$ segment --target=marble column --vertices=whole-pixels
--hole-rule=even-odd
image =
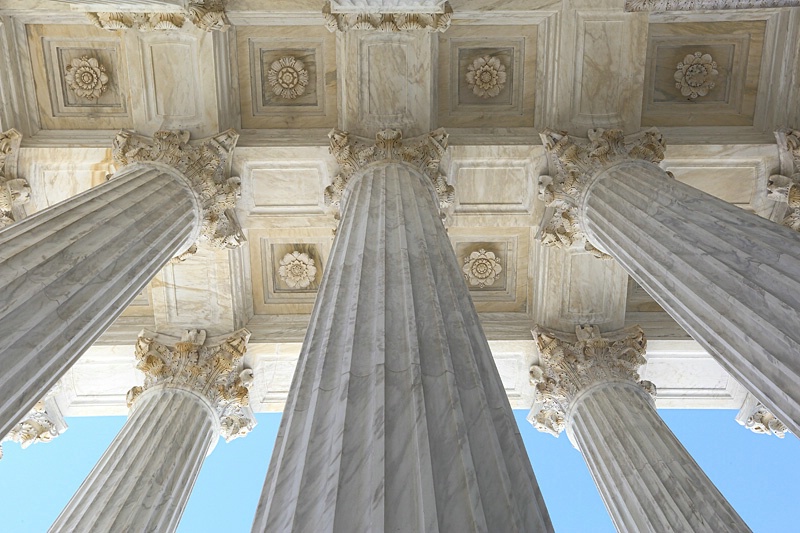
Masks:
[[[194,246],[198,238],[220,247],[235,246],[241,242],[239,228],[228,214],[236,198],[239,183],[226,177],[226,162],[236,140],[236,134],[229,131],[190,147],[187,133],[159,132],[152,141],[127,133],[120,134],[114,143],[114,157],[121,169],[109,181],[33,215],[0,231],[0,331],[3,341],[0,351],[0,434],[6,434],[32,408],[170,259]]]
[[[454,193],[437,168],[446,147],[446,134],[441,130],[403,145],[398,131],[381,131],[374,146],[355,141],[344,132],[332,132],[332,152],[343,170],[326,192],[329,203],[342,206],[340,223],[292,385],[252,530],[256,532],[310,532],[401,531],[406,532],[553,531],[501,381],[438,210]]]
[[[655,388],[651,382],[640,382],[637,370],[645,361],[646,340],[639,326],[601,336],[597,326],[577,327],[575,336],[538,328],[535,333],[540,355],[539,365],[531,367],[532,382],[536,385],[536,400],[529,419],[537,429],[556,435],[565,429],[572,443],[582,454],[617,530],[642,532],[691,531],[696,533],[745,532],[750,530],[661,419],[654,407]]]
[[[560,245],[573,244],[586,237],[586,247],[600,256],[612,256],[655,300],[737,380],[749,390],[796,434],[800,431],[800,339],[800,233],[757,216],[675,180],[655,164],[663,158],[664,142],[656,130],[625,138],[619,130],[595,130],[587,142],[548,130],[542,135],[556,173],[542,181],[542,196],[548,204],[551,216],[542,226],[543,242]]]
[[[212,451],[220,434],[227,440],[246,435],[256,424],[249,406],[248,388],[252,382],[252,370],[242,370],[242,360],[250,334],[247,330],[236,331],[226,338],[206,339],[204,331],[187,331],[179,340],[143,331],[136,344],[137,368],[145,373],[145,386],[132,388],[127,397],[132,407],[129,418],[107,450],[52,526],[51,532],[118,531],[175,531],[205,458]]]

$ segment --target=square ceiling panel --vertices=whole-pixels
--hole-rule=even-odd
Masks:
[[[731,21],[721,22],[661,23],[649,25],[649,31],[642,119],[642,126],[753,126],[754,121],[766,25],[765,21]]]
[[[439,123],[446,127],[533,127],[536,79],[537,26],[510,26],[476,26],[462,27],[454,26],[439,36]]]
[[[335,37],[323,27],[290,27],[244,26],[236,29],[239,64],[239,81],[241,96],[242,127],[248,129],[321,128],[335,126],[337,114],[336,99],[336,78]]]

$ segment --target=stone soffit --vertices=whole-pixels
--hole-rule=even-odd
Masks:
[[[101,182],[115,170],[109,149],[114,132],[125,127],[147,135],[161,128],[186,128],[196,139],[233,127],[242,133],[233,158],[233,173],[242,179],[242,196],[236,212],[249,240],[238,252],[203,253],[165,268],[69,375],[67,414],[122,414],[125,392],[136,380],[130,349],[140,329],[204,328],[217,335],[246,325],[254,333],[250,357],[256,371],[256,410],[280,410],[333,240],[336,222],[324,206],[323,191],[337,173],[336,162],[328,152],[326,132],[338,126],[370,138],[385,124],[403,128],[407,138],[443,126],[450,134],[450,148],[441,166],[457,193],[448,232],[514,408],[529,408],[532,391],[526,376],[536,355],[529,328],[544,317],[556,324],[589,321],[610,329],[641,322],[651,340],[679,343],[658,353],[647,380],[665,380],[664,407],[739,407],[742,392],[711,359],[702,356],[674,323],[613,264],[597,267],[594,258],[543,250],[536,238],[543,207],[537,198],[538,178],[549,166],[537,133],[546,126],[580,133],[591,127],[621,127],[630,131],[657,124],[669,142],[663,166],[680,180],[765,217],[771,217],[775,203],[767,200],[767,179],[780,168],[772,132],[783,121],[800,124],[800,89],[785,81],[800,72],[800,10],[769,9],[750,12],[625,14],[617,3],[510,0],[450,0],[454,13],[449,31],[419,35],[374,32],[330,33],[324,27],[320,0],[285,1],[229,0],[227,12],[232,26],[227,32],[207,32],[191,27],[170,31],[107,31],[91,25],[84,15],[59,2],[10,0],[0,6],[0,48],[9,51],[10,65],[0,74],[1,126],[18,128],[24,135],[17,171],[32,187],[29,215]],[[695,62],[709,67],[703,94],[683,95],[682,63]],[[120,381],[100,386],[101,375]],[[688,372],[674,372],[673,360]]]

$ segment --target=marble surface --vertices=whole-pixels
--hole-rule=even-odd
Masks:
[[[340,226],[289,397],[252,531],[505,531],[553,531],[498,374],[433,199],[434,195],[427,178],[403,164],[370,165],[362,176],[350,179]]]
[[[155,531],[168,533],[175,531],[205,457],[218,437],[216,414],[206,401],[197,395],[186,391],[171,389],[149,389],[138,398],[130,417],[49,530],[53,533],[68,531]]]
[[[751,531],[658,415],[648,394],[634,382],[610,382],[589,389],[576,399],[570,407],[567,423],[567,431],[571,440],[583,456],[617,530],[642,532],[689,531],[701,533],[746,532]]]
[[[612,255],[639,284],[739,382],[759,399],[796,434],[800,429],[800,367],[794,355],[800,350],[800,333],[796,326],[800,318],[800,286],[797,281],[800,268],[800,235],[789,229],[733,206],[669,177],[657,166],[644,162],[628,162],[618,164],[603,172],[589,189],[581,216],[590,240]]]
[[[162,266],[187,244],[200,220],[189,186],[160,170],[131,166],[114,179],[31,216],[0,232],[2,278],[0,282],[0,328],[6,341],[0,351],[0,434],[5,434],[42,397],[138,294]]]

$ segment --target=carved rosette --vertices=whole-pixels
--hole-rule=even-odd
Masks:
[[[179,342],[165,345],[157,334],[143,330],[138,337],[135,352],[137,363],[136,368],[145,374],[144,387],[135,386],[129,391],[127,397],[129,407],[133,406],[143,392],[157,387],[176,388],[189,391],[202,396],[209,401],[218,416],[221,436],[227,441],[244,436],[257,424],[249,404],[249,389],[253,381],[252,369],[243,369],[243,360],[250,335],[249,330],[243,329],[233,333],[219,344],[206,344],[206,331],[198,330],[185,331]]]
[[[630,381],[639,384],[650,395],[655,396],[655,387],[650,381],[639,381],[638,368],[645,363],[646,338],[640,326],[601,335],[597,326],[577,326],[575,336],[545,329],[537,326],[534,332],[539,350],[539,365],[534,365],[530,368],[531,384],[536,387],[535,402],[528,418],[538,430],[557,436],[564,430],[570,404],[579,393],[597,384],[614,381]]]
[[[97,100],[107,89],[109,79],[104,66],[94,57],[84,56],[80,58],[74,58],[65,69],[65,81],[67,86],[76,96],[90,100]]]
[[[304,289],[310,286],[316,276],[317,270],[314,259],[305,253],[296,250],[287,254],[281,259],[279,267],[279,275],[284,282],[291,288]]]
[[[201,239],[218,248],[237,248],[246,240],[236,217],[234,209],[236,201],[240,195],[240,182],[238,178],[228,176],[230,157],[239,135],[232,129],[189,145],[189,132],[161,130],[155,133],[152,139],[127,131],[119,132],[113,142],[112,155],[118,167],[140,162],[160,162],[173,167],[185,176],[200,200],[203,210],[203,220],[201,230]]]
[[[800,231],[800,130],[783,129],[775,132],[781,160],[781,169],[783,173],[770,176],[768,183],[768,198],[788,205],[781,224],[796,231]]]
[[[30,189],[26,180],[16,178],[17,159],[22,138],[22,134],[16,130],[12,129],[0,134],[0,229],[12,224],[25,216],[23,205],[30,200]]]
[[[225,0],[204,0],[200,1],[191,1],[184,13],[170,12],[87,12],[86,16],[96,27],[106,30],[112,31],[128,29],[134,29],[144,32],[179,29],[183,28],[187,19],[195,26],[200,29],[206,31],[218,30],[225,31],[230,27],[230,23],[225,12]]]
[[[16,425],[0,442],[11,441],[19,443],[23,449],[35,443],[49,442],[67,430],[67,425],[51,391],[44,399],[40,400],[21,422]],[[3,455],[2,446],[0,446],[0,460]]]
[[[676,84],[676,88],[680,90],[681,94],[689,99],[695,99],[699,97],[707,95],[709,91],[715,87],[715,80],[718,74],[717,65],[710,54],[699,52],[686,55],[682,62],[678,63],[674,77]]]
[[[472,88],[474,94],[485,99],[496,97],[505,86],[507,79],[506,69],[499,58],[486,55],[477,57],[468,67],[466,75],[466,80],[469,87]]]
[[[658,164],[663,158],[666,145],[659,131],[653,127],[638,134],[625,137],[621,130],[592,129],[588,133],[588,140],[569,136],[565,131],[558,132],[548,129],[540,134],[545,148],[549,155],[552,176],[539,176],[539,197],[548,207],[540,231],[542,243],[549,246],[568,248],[577,243],[584,243],[584,249],[598,257],[609,257],[586,240],[585,233],[581,227],[579,209],[586,191],[600,173],[613,164],[630,159],[639,159]]]
[[[270,86],[273,93],[284,99],[294,99],[304,94],[309,81],[309,77],[303,63],[297,59],[291,56],[285,56],[275,61],[271,64],[267,73],[267,82]]]
[[[493,252],[481,249],[471,253],[465,260],[462,268],[465,278],[471,286],[476,286],[483,288],[493,285],[503,270],[499,260]]]
[[[420,30],[431,32],[444,32],[449,28],[453,12],[449,2],[445,2],[443,12],[423,13],[332,13],[330,1],[323,6],[323,14],[327,29],[332,32],[344,32],[352,30],[366,30],[388,32],[399,32]]]
[[[625,12],[647,11],[659,12],[678,11],[719,10],[742,9],[753,9],[795,7],[800,6],[800,0],[625,0]]]
[[[448,135],[445,130],[440,128],[426,135],[409,140],[404,144],[401,130],[383,130],[377,133],[375,143],[370,143],[364,139],[356,139],[346,132],[336,129],[329,132],[330,144],[330,152],[336,159],[340,167],[339,173],[334,179],[332,184],[324,190],[325,204],[337,210],[337,219],[341,201],[349,179],[361,169],[372,163],[382,161],[396,161],[409,164],[430,178],[438,195],[440,211],[443,217],[454,204],[455,195],[454,188],[448,184],[446,177],[440,170],[440,162],[447,149]]]

